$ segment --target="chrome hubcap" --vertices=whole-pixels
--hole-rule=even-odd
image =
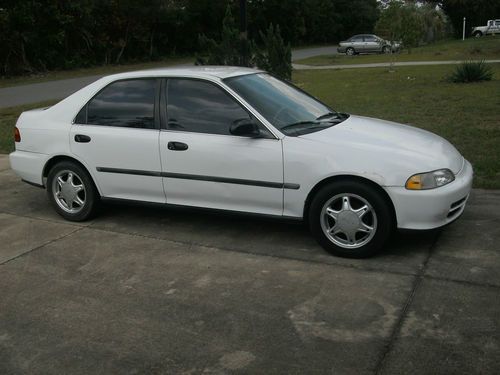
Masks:
[[[321,213],[321,224],[323,231],[329,240],[338,246],[350,249],[358,248],[364,245],[370,241],[376,233],[377,225],[377,219],[375,211],[368,201],[360,196],[353,194],[343,193],[335,196],[326,202]]]
[[[84,208],[86,197],[86,192],[81,178],[75,172],[68,170],[64,170],[57,173],[52,183],[52,189],[55,201],[61,209],[62,209],[66,212],[74,214],[79,212]]]

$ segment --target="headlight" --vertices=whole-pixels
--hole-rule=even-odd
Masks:
[[[422,190],[431,189],[443,186],[453,181],[455,178],[454,174],[448,169],[441,169],[435,171],[424,173],[416,174],[410,177],[407,181],[405,185],[407,189],[412,190]]]

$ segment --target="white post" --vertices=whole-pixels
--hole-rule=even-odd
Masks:
[[[463,20],[463,36],[462,40],[465,40],[465,33],[466,21],[466,17],[464,17]]]

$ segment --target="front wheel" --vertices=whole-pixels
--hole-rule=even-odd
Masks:
[[[391,52],[389,47],[388,46],[384,46],[382,49],[382,53],[385,54],[389,54]]]
[[[482,32],[478,31],[474,33],[473,36],[477,38],[483,37],[481,36],[483,35]]]
[[[68,161],[57,163],[50,171],[47,180],[47,191],[48,197],[53,206],[58,213],[67,220],[72,221],[83,221],[91,218],[96,211],[99,201],[99,195],[91,178],[87,171],[76,163]]]
[[[394,221],[392,211],[383,196],[375,189],[367,184],[356,181],[344,181],[326,185],[315,195],[311,203],[309,214],[310,229],[317,240],[326,250],[338,256],[352,258],[363,258],[373,255],[379,251],[389,237],[394,227]]]

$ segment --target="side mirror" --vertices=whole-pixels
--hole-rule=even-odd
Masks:
[[[257,124],[256,124],[251,118],[244,119],[236,120],[230,127],[230,132],[232,135],[248,137],[257,138],[261,136],[261,132]]]

